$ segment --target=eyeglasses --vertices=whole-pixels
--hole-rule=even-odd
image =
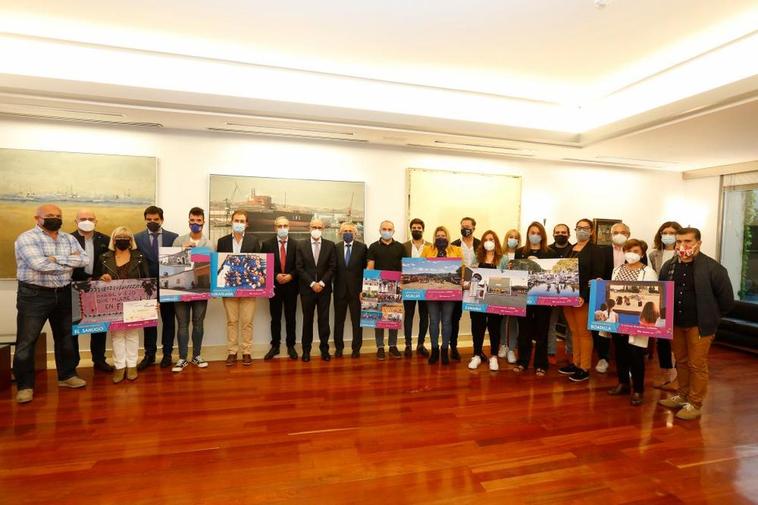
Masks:
[[[577,227],[576,226],[575,231],[591,231],[592,228],[590,227]]]

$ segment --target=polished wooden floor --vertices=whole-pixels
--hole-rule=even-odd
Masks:
[[[715,347],[711,358],[712,382],[703,418],[693,423],[674,420],[672,413],[655,405],[660,393],[650,388],[642,408],[633,408],[624,400],[607,396],[606,389],[614,384],[613,376],[594,375],[589,384],[572,384],[552,370],[546,378],[509,372],[469,371],[463,363],[448,367],[430,367],[421,359],[379,362],[370,356],[305,364],[284,359],[228,368],[216,361],[203,370],[190,367],[178,376],[157,368],[142,374],[135,383],[112,385],[109,376],[84,368],[82,376],[92,381],[85,391],[58,390],[53,371],[39,381],[34,403],[19,406],[12,401],[13,390],[4,389],[0,403],[0,504],[188,504],[205,503],[394,504],[427,503],[456,505],[474,503],[605,504],[758,503],[758,358]]]

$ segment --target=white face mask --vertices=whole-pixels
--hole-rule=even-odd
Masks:
[[[626,236],[623,234],[619,233],[612,235],[612,242],[617,245],[622,247],[624,243],[628,240]]]
[[[495,248],[495,242],[491,240],[488,240],[484,242],[483,246],[486,251],[493,251]]]
[[[311,237],[315,240],[316,240],[320,239],[322,235],[322,231],[319,229],[312,229],[311,232]]]
[[[675,234],[662,234],[661,237],[661,242],[665,245],[671,245],[675,243],[676,242],[676,238]]]
[[[624,256],[626,261],[628,264],[632,264],[636,263],[640,261],[641,257],[639,254],[632,252],[626,252]]]
[[[95,223],[92,221],[84,220],[77,223],[77,225],[78,229],[84,232],[92,232],[95,228]]]

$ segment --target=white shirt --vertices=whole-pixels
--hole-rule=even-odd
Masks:
[[[411,241],[411,250],[412,258],[416,258],[420,257],[424,247],[424,243],[423,240],[418,248],[417,248],[415,244]]]
[[[94,267],[94,261],[95,261],[93,237],[88,238],[90,239],[85,238],[84,243],[84,248],[89,260],[88,264],[83,268],[88,275],[92,275]]]
[[[232,237],[233,239],[232,243],[233,247],[233,253],[236,254],[240,254],[241,252],[242,244],[244,240],[244,235],[240,238],[239,242],[234,234],[233,233]]]
[[[472,243],[471,248],[461,239],[461,249],[462,251],[464,264],[468,267],[472,267],[476,261],[476,253]]]

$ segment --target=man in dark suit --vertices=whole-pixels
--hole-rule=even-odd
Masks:
[[[466,267],[471,268],[476,261],[476,251],[480,244],[480,240],[474,237],[474,233],[476,228],[476,222],[474,218],[469,217],[465,217],[460,221],[461,229],[461,238],[452,242],[452,245],[460,247],[463,255],[463,261]],[[460,320],[462,316],[462,302],[455,302],[452,320],[452,331],[450,343],[450,358],[455,361],[460,361],[460,355],[457,348]]]
[[[279,354],[281,342],[281,326],[282,311],[284,311],[286,334],[286,345],[289,358],[295,360],[299,357],[295,349],[296,339],[296,314],[298,291],[296,260],[298,249],[295,240],[289,239],[289,222],[286,217],[280,216],[275,221],[274,225],[277,235],[263,242],[263,252],[274,254],[274,267],[275,279],[274,296],[269,299],[271,338],[271,348],[265,356],[264,360],[269,360]]]
[[[243,358],[243,366],[250,366],[252,362],[253,323],[256,304],[256,298],[231,298],[223,297],[223,302],[227,323],[227,353],[226,366],[235,366],[240,348],[239,337],[242,333],[242,342],[241,347]],[[243,210],[235,210],[231,217],[232,233],[218,239],[216,251],[220,253],[256,253],[261,252],[261,246],[257,238],[246,232],[248,224],[247,212]]]
[[[136,233],[134,237],[138,248],[147,260],[150,277],[158,278],[159,272],[159,247],[171,247],[178,234],[161,228],[164,221],[163,209],[150,205],[143,213],[146,224],[146,230]],[[162,324],[162,339],[163,355],[160,365],[163,369],[173,366],[171,358],[175,336],[175,312],[173,303],[160,303],[160,309]],[[155,363],[157,348],[157,327],[145,327],[144,332],[144,340],[145,354],[143,359],[137,366],[138,370],[143,370]]]
[[[108,251],[110,237],[95,230],[97,222],[95,213],[91,209],[83,208],[78,210],[76,217],[77,229],[72,234],[86,252],[90,262],[86,267],[73,269],[72,282],[91,280],[94,271],[99,271],[100,261],[100,255]],[[90,334],[90,349],[94,369],[105,372],[113,372],[113,367],[106,362],[105,352],[106,348],[106,332]],[[78,335],[73,335],[73,340],[75,368],[80,360]]]
[[[344,342],[344,328],[347,312],[349,307],[352,328],[352,358],[359,358],[362,344],[362,329],[360,325],[361,302],[360,297],[363,281],[363,270],[367,265],[367,246],[363,243],[355,240],[357,229],[354,223],[342,223],[339,232],[342,239],[336,246],[337,261],[333,286],[335,319],[334,326],[335,357],[339,358],[343,356]]]
[[[313,337],[314,310],[318,310],[318,328],[320,343],[321,360],[330,361],[328,338],[330,333],[329,320],[329,310],[332,287],[332,281],[336,268],[337,259],[335,243],[322,238],[324,226],[320,219],[313,219],[310,224],[310,237],[298,244],[298,251],[296,259],[296,268],[299,281],[303,320],[302,344],[303,348],[302,360],[306,362],[310,361],[310,354]]]

